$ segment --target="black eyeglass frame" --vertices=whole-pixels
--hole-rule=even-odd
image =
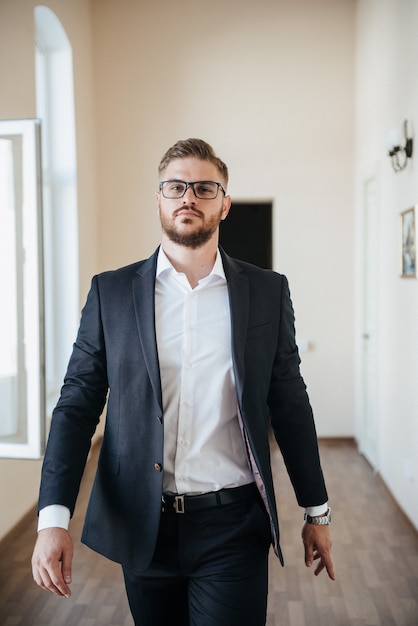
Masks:
[[[163,196],[167,199],[179,199],[183,197],[187,191],[188,188],[191,187],[196,198],[205,200],[209,200],[216,199],[218,195],[220,188],[226,196],[226,191],[221,183],[215,181],[205,180],[201,180],[192,182],[188,182],[178,179],[168,179],[170,180],[160,181],[159,188]],[[204,184],[206,183],[215,184],[217,187],[217,191],[215,196],[211,198],[207,198],[203,197],[197,195],[194,186],[197,184]],[[169,197],[165,195],[163,187],[165,183],[171,183],[180,183],[185,185],[184,191],[181,195],[174,197]]]

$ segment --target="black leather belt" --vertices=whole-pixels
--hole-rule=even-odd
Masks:
[[[235,488],[227,488],[213,492],[196,495],[162,495],[162,508],[163,512],[172,508],[176,513],[181,514],[225,505],[237,502],[254,497],[257,491],[255,482]]]

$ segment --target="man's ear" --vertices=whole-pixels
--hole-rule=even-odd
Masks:
[[[229,195],[224,197],[223,210],[222,216],[221,220],[225,220],[230,210],[231,206],[231,195],[230,197]]]

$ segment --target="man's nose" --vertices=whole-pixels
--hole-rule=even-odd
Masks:
[[[192,186],[188,186],[183,196],[183,202],[188,203],[193,203],[196,201],[196,197]]]

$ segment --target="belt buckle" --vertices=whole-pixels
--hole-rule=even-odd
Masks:
[[[173,508],[174,508],[176,513],[179,514],[184,514],[185,512],[184,499],[184,495],[177,495],[174,497]]]

